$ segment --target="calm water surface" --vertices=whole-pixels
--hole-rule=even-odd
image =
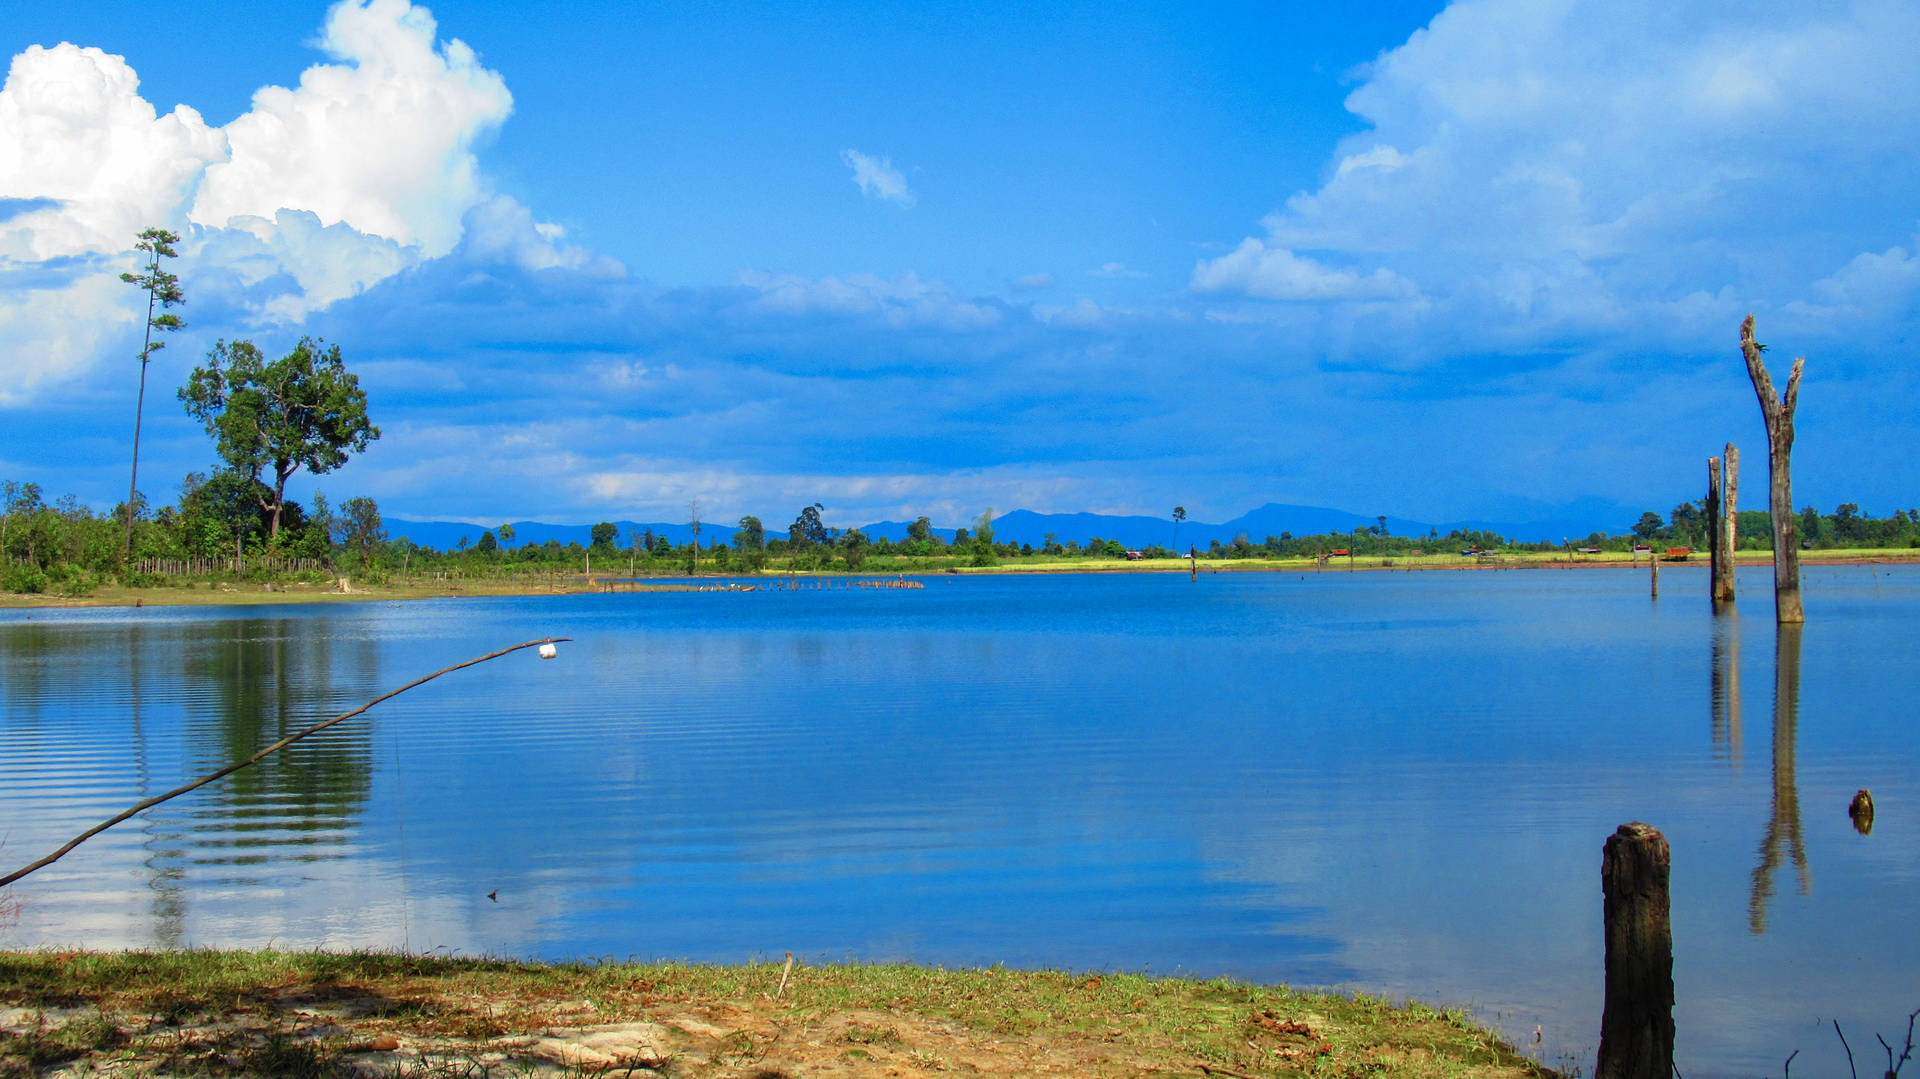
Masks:
[[[1805,1075],[1845,1064],[1830,1019],[1870,1047],[1920,1004],[1920,726],[1920,568],[1859,566],[1809,570],[1805,631],[1776,634],[1766,569],[1741,574],[1742,616],[1712,615],[1700,570],[1670,571],[1657,604],[1630,571],[934,578],[921,590],[637,594],[270,608],[0,611],[0,863],[23,865],[99,819],[439,667],[533,637],[573,636],[553,662],[522,653],[433,682],[231,778],[143,814],[13,887],[22,910],[0,934],[8,945],[379,947],[556,958],[845,959],[1138,970],[1318,984],[1468,1006],[1553,1063],[1569,1057],[1590,1070],[1601,1004],[1600,845],[1620,822],[1646,819],[1672,841],[1680,1070],[1686,1075],[1771,1074],[1794,1048]],[[1845,810],[1857,787],[1875,791],[1878,827],[1856,835]]]

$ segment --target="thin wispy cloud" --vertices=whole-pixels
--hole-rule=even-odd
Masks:
[[[916,202],[904,175],[885,157],[875,157],[850,148],[842,151],[841,160],[851,171],[853,180],[865,197],[894,202],[902,206],[912,206]]]

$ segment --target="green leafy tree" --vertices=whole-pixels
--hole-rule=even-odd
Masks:
[[[300,556],[331,562],[333,539],[341,524],[322,492],[316,491],[313,497],[311,509],[301,533],[296,552]]]
[[[1633,535],[1642,540],[1650,540],[1665,526],[1665,522],[1660,515],[1653,511],[1645,511],[1639,520],[1631,529]]]
[[[1176,505],[1173,510],[1171,516],[1173,527],[1172,544],[1177,547],[1178,528],[1180,524],[1186,520],[1188,516],[1186,509],[1182,506]]]
[[[823,507],[819,502],[802,509],[788,531],[790,543],[796,550],[810,546],[827,544],[830,537],[821,517]]]
[[[230,555],[265,533],[268,521],[260,503],[269,493],[256,476],[233,469],[222,469],[210,475],[190,473],[182,483],[179,522],[181,554],[191,558],[215,558]]]
[[[1843,546],[1861,546],[1868,535],[1867,518],[1860,517],[1860,507],[1854,503],[1843,503],[1838,506],[1832,518],[1833,531],[1836,541]]]
[[[736,547],[743,553],[761,552],[765,550],[766,541],[764,526],[757,516],[747,515],[740,518],[734,538]]]
[[[41,488],[35,483],[9,480],[0,484],[0,561],[11,555],[10,534],[14,522],[37,507],[41,500]]]
[[[347,500],[341,507],[343,530],[342,541],[347,550],[358,555],[363,568],[371,568],[373,552],[387,537],[378,507],[373,498],[357,497]],[[483,533],[483,543],[493,539],[492,533]]]
[[[593,525],[590,530],[590,548],[595,553],[612,554],[614,543],[618,536],[618,528],[614,523],[602,521]]]
[[[907,535],[909,540],[923,542],[928,541],[931,535],[931,528],[930,519],[926,516],[919,516],[915,521],[907,526]]]
[[[496,530],[499,543],[503,546],[510,545],[516,534],[513,526],[509,523],[504,523]]]
[[[172,246],[180,241],[178,235],[165,229],[149,228],[139,235],[134,247],[147,255],[142,274],[121,273],[121,281],[138,286],[147,293],[149,308],[140,360],[140,369],[129,493],[126,508],[123,558],[131,551],[133,521],[137,502],[137,465],[147,367],[153,354],[164,347],[164,343],[153,339],[154,331],[175,332],[186,326],[181,319],[167,312],[168,308],[185,302],[176,276],[161,268],[160,259],[178,257]]]
[[[1800,511],[1798,523],[1801,541],[1809,546],[1816,545],[1821,539],[1823,519],[1814,506],[1808,505]]]
[[[494,531],[488,530],[483,532],[473,549],[477,553],[491,557],[498,553],[498,543]]]
[[[261,508],[269,514],[268,543],[278,542],[286,481],[302,467],[315,476],[336,469],[380,435],[368,418],[365,394],[354,375],[346,370],[338,346],[303,337],[293,351],[271,364],[250,341],[216,342],[205,365],[195,369],[178,395],[189,415],[203,422],[222,459],[232,468],[257,478],[263,469],[272,470],[271,496],[261,498]]]
[[[732,560],[732,567],[748,573],[756,572],[765,565],[767,557],[767,541],[764,525],[757,516],[745,515],[739,519],[738,528],[733,537],[735,546],[740,554]]]
[[[871,545],[867,536],[857,529],[848,529],[838,537],[837,544],[841,558],[849,571],[856,571],[865,559]]]
[[[1674,537],[1679,542],[1690,543],[1703,534],[1704,518],[1699,508],[1689,501],[1680,503],[1669,516]]]
[[[993,511],[990,506],[975,520],[975,531],[970,562],[973,566],[982,567],[996,565],[998,560],[995,546],[993,541],[992,516]]]

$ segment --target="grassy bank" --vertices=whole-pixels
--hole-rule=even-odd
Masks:
[[[680,964],[551,965],[383,954],[194,951],[158,953],[0,953],[0,1075],[86,1074],[519,1076],[541,1074],[744,1077],[904,1075],[1253,1076],[1319,1075],[1456,1079],[1552,1075],[1454,1012],[1229,982],[995,969],[952,971],[902,966],[760,964],[730,967]]]

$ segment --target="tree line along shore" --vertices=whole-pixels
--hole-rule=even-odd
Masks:
[[[0,481],[0,592],[21,599],[188,601],[184,595],[354,595],[569,591],[609,578],[1032,571],[1295,569],[1637,564],[1680,547],[1698,552],[1705,544],[1706,517],[1693,503],[1681,503],[1667,518],[1647,511],[1630,532],[1551,543],[1521,543],[1493,533],[1461,530],[1418,536],[1391,535],[1382,524],[1334,534],[1246,536],[1177,551],[1168,546],[1131,547],[1097,536],[1013,543],[996,539],[990,511],[945,539],[921,516],[898,540],[827,526],[818,503],[804,508],[782,535],[748,515],[731,527],[706,527],[703,542],[680,542],[640,528],[623,537],[610,521],[591,526],[589,543],[515,543],[511,525],[483,531],[478,542],[441,550],[390,534],[373,499],[354,497],[335,507],[320,493],[306,505],[282,496],[265,512],[260,480],[231,471],[188,475],[176,504],[157,508],[136,504],[131,531],[123,531],[125,505],[99,515],[70,495],[48,502],[33,482]],[[1796,521],[1807,559],[1920,559],[1920,510],[1900,510],[1874,519],[1849,502],[1828,515],[1805,507]],[[1773,536],[1768,513],[1738,513],[1739,555],[1765,561]]]

